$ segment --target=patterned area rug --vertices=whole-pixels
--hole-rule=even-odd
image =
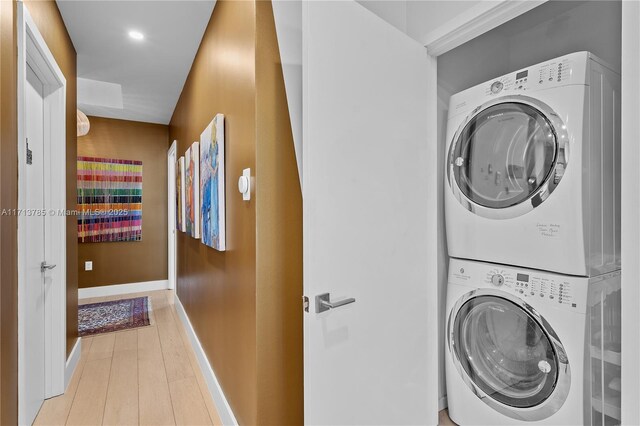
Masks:
[[[125,299],[103,302],[80,305],[78,309],[78,321],[79,335],[84,336],[117,331],[150,325],[149,312],[149,302],[148,297],[139,297],[137,298]]]

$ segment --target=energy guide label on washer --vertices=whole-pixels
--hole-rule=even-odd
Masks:
[[[549,223],[536,223],[536,227],[538,231],[541,236],[549,238],[553,238],[558,237],[561,229],[561,227],[559,224]]]
[[[460,268],[459,270],[453,273],[453,274],[455,277],[456,278],[466,281],[470,279],[472,277],[466,273],[465,272],[464,268]]]

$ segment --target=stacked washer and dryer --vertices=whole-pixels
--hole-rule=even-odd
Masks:
[[[608,65],[588,52],[577,52],[511,73],[451,96],[447,130],[445,197],[446,234],[450,258],[446,310],[446,381],[450,418],[458,424],[617,424],[620,414],[620,76]]]

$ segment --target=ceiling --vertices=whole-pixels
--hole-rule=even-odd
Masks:
[[[140,0],[116,1],[112,0],[56,0],[77,53],[78,91],[78,108],[88,115],[155,123],[168,124],[171,117],[214,7],[216,1],[200,0],[152,1]],[[144,40],[134,40],[129,35],[129,31],[138,31],[144,35]]]

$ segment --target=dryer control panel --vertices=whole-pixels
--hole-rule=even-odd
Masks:
[[[505,75],[485,84],[484,96],[489,96],[501,94],[515,94],[524,92],[531,90],[540,89],[569,84],[585,84],[584,75],[574,75],[574,66],[575,60],[570,55],[539,64]]]
[[[588,296],[589,278],[569,276],[524,268],[508,267],[487,263],[473,261],[461,260],[452,258],[450,261],[449,282],[475,288],[492,288],[510,293],[517,296],[533,306],[543,304],[582,313],[586,312]]]
[[[465,113],[497,97],[519,95],[525,95],[529,92],[570,85],[590,85],[590,61],[594,61],[609,67],[599,59],[588,52],[576,52],[521,69],[509,73],[465,90],[454,95],[450,98],[449,111],[449,118],[461,113]]]

